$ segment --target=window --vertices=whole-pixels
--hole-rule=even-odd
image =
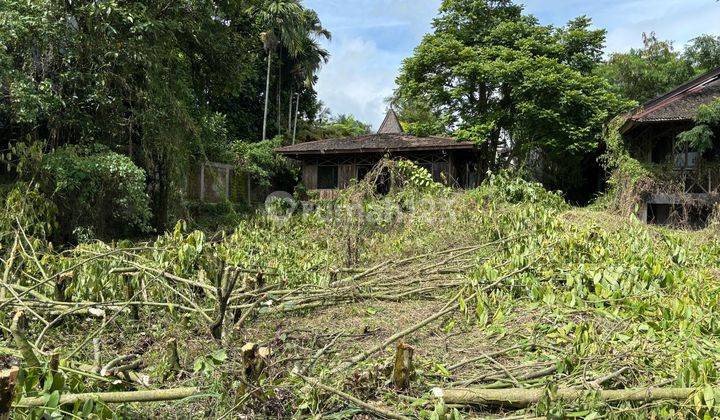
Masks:
[[[318,166],[318,189],[336,189],[338,186],[338,166]]]

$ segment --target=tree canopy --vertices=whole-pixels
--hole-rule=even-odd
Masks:
[[[482,146],[486,168],[494,168],[516,161],[521,163],[530,161],[566,162],[559,166],[547,165],[543,170],[547,174],[566,168],[567,158],[577,159],[597,148],[599,135],[605,122],[627,107],[628,103],[615,94],[605,80],[593,73],[602,60],[605,31],[591,28],[591,19],[580,16],[562,27],[542,25],[535,17],[524,14],[521,6],[509,0],[444,0],[433,26],[433,32],[425,37],[412,56],[404,61],[397,83],[396,100],[403,105],[402,109],[423,109],[434,116],[436,129],[438,120],[459,138],[472,140]]]
[[[272,95],[278,101],[271,101],[269,112],[279,122],[269,135],[288,134],[283,123],[292,111],[311,121],[320,108],[312,84],[314,72],[327,55],[314,41],[314,34],[329,36],[315,13],[296,2],[303,24],[292,50],[276,51],[276,67],[267,80],[272,89],[266,94],[266,56],[261,35],[269,30],[262,16],[269,16],[278,1],[251,0],[220,2],[209,0],[122,1],[8,0],[0,3],[0,131],[7,147],[19,141],[45,141],[50,149],[66,145],[103,145],[111,151],[128,156],[147,173],[155,226],[162,227],[168,219],[173,195],[179,193],[190,159],[228,160],[228,144],[237,139],[261,140],[263,96]],[[273,29],[281,33],[294,31],[282,22],[273,22]]]
[[[622,53],[612,53],[606,63],[598,68],[597,72],[609,81],[617,93],[628,99],[643,103],[669,91],[686,82],[696,76],[709,71],[720,66],[720,38],[708,35],[702,35],[690,41],[683,51],[677,50],[671,41],[660,40],[655,33],[643,34],[643,47]]]

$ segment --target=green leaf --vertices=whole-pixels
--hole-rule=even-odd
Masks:
[[[87,399],[83,405],[81,413],[83,417],[87,417],[93,412],[94,408],[94,400],[90,399]]]
[[[49,408],[54,408],[58,407],[60,398],[60,394],[57,390],[52,392],[49,396],[47,403],[45,405]]]
[[[706,407],[711,410],[714,407],[715,403],[715,398],[714,391],[713,387],[709,384],[704,387],[703,392],[703,397]]]
[[[225,350],[224,349],[220,349],[215,351],[211,354],[212,359],[220,363],[221,363],[227,360],[227,354]]]

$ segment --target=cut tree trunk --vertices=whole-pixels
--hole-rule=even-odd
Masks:
[[[168,342],[166,352],[167,352],[166,356],[169,367],[171,373],[179,373],[182,369],[179,356],[177,344],[177,340],[175,338],[171,338]]]
[[[270,353],[268,348],[264,347],[260,347],[254,343],[247,343],[241,349],[243,369],[243,373],[245,380],[249,383],[253,384],[258,381],[263,371],[267,365],[267,359]]]
[[[15,390],[16,381],[19,371],[19,367],[13,367],[6,370],[0,370],[0,420],[8,420],[10,417],[10,412]]]
[[[67,288],[74,278],[74,272],[70,271],[71,272],[64,273],[58,276],[55,282],[54,289],[54,296],[56,301],[61,302],[65,302],[69,301],[66,291]]]
[[[14,317],[11,326],[11,331],[15,345],[19,349],[28,368],[40,368],[40,363],[31,345],[25,336],[24,332],[26,319],[23,311],[17,311]]]
[[[493,406],[502,406],[520,408],[529,406],[537,403],[544,397],[545,389],[525,389],[521,388],[495,389],[462,388],[448,389],[434,388],[432,392],[435,397],[443,399],[446,404]],[[687,400],[698,390],[694,388],[644,388],[613,390],[590,391],[577,389],[561,388],[556,393],[557,399],[567,401],[578,400],[592,392],[596,392],[597,397],[601,400],[608,402],[648,402],[660,400]],[[720,392],[719,388],[716,392]]]
[[[412,360],[414,352],[414,348],[408,345],[403,342],[399,342],[397,346],[397,351],[395,356],[394,367],[392,377],[393,383],[396,388],[400,390],[404,390],[409,388],[412,374],[413,372],[413,364]]]

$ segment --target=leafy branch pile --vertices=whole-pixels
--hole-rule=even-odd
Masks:
[[[719,321],[715,308],[720,298],[716,266],[720,251],[711,230],[691,233],[650,228],[634,220],[567,207],[559,196],[527,182],[502,174],[491,177],[479,189],[459,194],[424,182],[422,170],[402,164],[386,167],[388,176],[406,179],[407,187],[380,198],[365,182],[352,187],[339,202],[363,206],[361,211],[328,212],[327,208],[281,220],[267,215],[240,222],[235,230],[210,236],[185,230],[183,225],[149,243],[86,243],[62,252],[28,234],[19,223],[3,236],[0,369],[19,365],[12,411],[15,417],[156,416],[164,415],[227,418],[237,415],[350,418],[361,413],[388,418],[459,418],[477,415],[628,417],[717,414],[717,357]],[[396,208],[396,216],[383,220],[366,216],[378,209]]]

